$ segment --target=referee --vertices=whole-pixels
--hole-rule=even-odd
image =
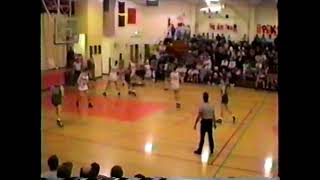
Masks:
[[[199,146],[198,149],[193,153],[200,155],[202,152],[202,150],[204,142],[205,133],[207,132],[208,134],[210,149],[210,155],[213,154],[214,146],[212,131],[214,131],[212,129],[213,127],[216,128],[215,116],[213,106],[212,108],[208,102],[209,98],[209,96],[207,92],[204,92],[203,95],[203,99],[204,103],[200,106],[198,115],[195,122],[194,127],[195,131],[198,122],[201,118],[200,138]]]

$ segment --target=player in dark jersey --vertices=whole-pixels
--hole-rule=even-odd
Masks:
[[[58,85],[54,85],[56,86],[52,87],[51,92],[52,92],[51,97],[51,101],[52,105],[54,105],[56,112],[57,118],[56,122],[57,120],[57,125],[62,128],[63,127],[63,123],[62,123],[60,118],[61,114],[62,104],[62,99],[64,95],[64,91],[63,86]]]
[[[224,76],[221,80],[220,88],[221,98],[221,109],[220,116],[221,118],[217,121],[221,123],[224,116],[224,110],[226,110],[231,116],[232,114],[233,122],[234,124],[236,120],[236,119],[235,115],[233,113],[229,108],[228,104],[229,100],[229,94],[230,86],[229,81],[227,76]]]
[[[128,69],[126,69],[125,74],[125,82],[127,83],[128,89],[128,94],[131,95],[136,96],[136,93],[134,89],[133,90],[133,86],[131,80],[134,75],[132,71],[132,70],[130,63]]]

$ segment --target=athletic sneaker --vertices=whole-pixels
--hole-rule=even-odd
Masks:
[[[120,97],[120,92],[118,92],[118,97]]]
[[[61,128],[63,128],[64,127],[62,122],[60,121],[62,120],[58,120],[56,121],[58,126]]]
[[[107,95],[105,91],[103,94],[103,96],[105,96],[106,98]]]
[[[195,149],[194,154],[201,155],[201,151],[197,150],[196,151]]]
[[[237,117],[233,116],[233,124],[235,124],[236,118]]]

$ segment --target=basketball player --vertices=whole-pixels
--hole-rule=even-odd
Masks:
[[[179,73],[180,82],[181,84],[185,82],[184,81],[186,74],[187,70],[185,66],[181,65],[180,64],[180,68],[179,66],[176,71],[180,72]]]
[[[60,118],[62,106],[62,99],[64,95],[64,91],[63,86],[57,85],[56,85],[52,88],[51,92],[52,92],[51,98],[51,102],[54,106],[56,110],[57,120],[57,125],[62,128],[63,127],[63,123],[62,123]]]
[[[171,89],[172,89],[174,93],[174,97],[176,102],[176,107],[178,110],[181,106],[181,105],[179,101],[179,97],[180,81],[179,72],[177,71],[177,67],[174,67],[172,72],[170,74],[170,79]]]
[[[89,85],[88,86],[89,81],[89,77],[88,73],[89,73],[87,68],[83,69],[83,70],[79,76],[78,81],[77,79],[79,93],[76,103],[77,107],[79,107],[79,102],[81,98],[81,97],[85,96],[88,100],[89,104],[88,102],[88,107],[90,108],[94,107],[93,106],[91,102],[90,96],[88,95]]]
[[[228,76],[224,76],[221,80],[220,88],[221,98],[221,110],[220,115],[221,117],[217,122],[221,123],[224,115],[224,110],[226,110],[231,116],[232,114],[233,122],[234,124],[236,120],[236,118],[235,116],[229,108],[228,104],[229,98],[229,90],[230,86],[229,81],[227,77]]]
[[[195,131],[196,129],[197,124],[201,118],[200,136],[200,140],[198,148],[194,153],[199,155],[202,153],[202,149],[203,147],[205,134],[208,133],[209,142],[210,150],[210,154],[213,154],[214,150],[213,132],[213,128],[212,127],[216,128],[215,115],[214,110],[208,101],[209,101],[209,96],[207,92],[204,92],[203,95],[203,99],[204,103],[200,106],[198,115],[195,122],[194,127]]]
[[[134,75],[132,72],[132,67],[130,63],[128,69],[126,69],[125,74],[125,80],[128,87],[128,94],[131,95],[136,96],[136,93],[134,89],[133,90],[133,86],[131,80]]]
[[[107,81],[107,85],[103,94],[105,96],[107,96],[107,92],[109,88],[111,85],[112,84],[116,85],[115,86],[115,88],[118,93],[118,97],[120,97],[120,91],[118,87],[118,74],[119,72],[118,61],[115,61],[115,62],[114,66],[111,67],[110,76],[109,76]]]

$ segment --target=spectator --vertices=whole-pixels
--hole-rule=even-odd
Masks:
[[[141,174],[137,174],[133,177],[141,179],[147,178],[143,175]]]
[[[89,166],[84,166],[86,167],[82,167],[80,170],[80,177],[83,178],[89,178],[90,174],[91,167]]]
[[[75,54],[72,46],[68,46],[67,57],[67,63],[66,67],[68,68],[72,68],[72,66],[74,62],[75,58]]]
[[[57,171],[59,164],[59,160],[57,156],[55,155],[51,155],[53,156],[50,156],[47,162],[49,167],[49,171],[46,172],[41,175],[41,177],[46,178],[57,178]]]
[[[116,165],[114,166],[113,166],[111,170],[110,175],[112,178],[122,178],[123,176],[123,171],[121,167],[122,166]]]
[[[98,163],[94,162],[93,164],[92,162],[90,169],[89,178],[86,180],[103,180],[107,179],[107,177],[102,175],[99,175],[100,169],[100,165]]]
[[[70,162],[66,162],[64,163],[60,166],[59,167],[57,171],[57,176],[58,178],[71,179],[73,164]]]

